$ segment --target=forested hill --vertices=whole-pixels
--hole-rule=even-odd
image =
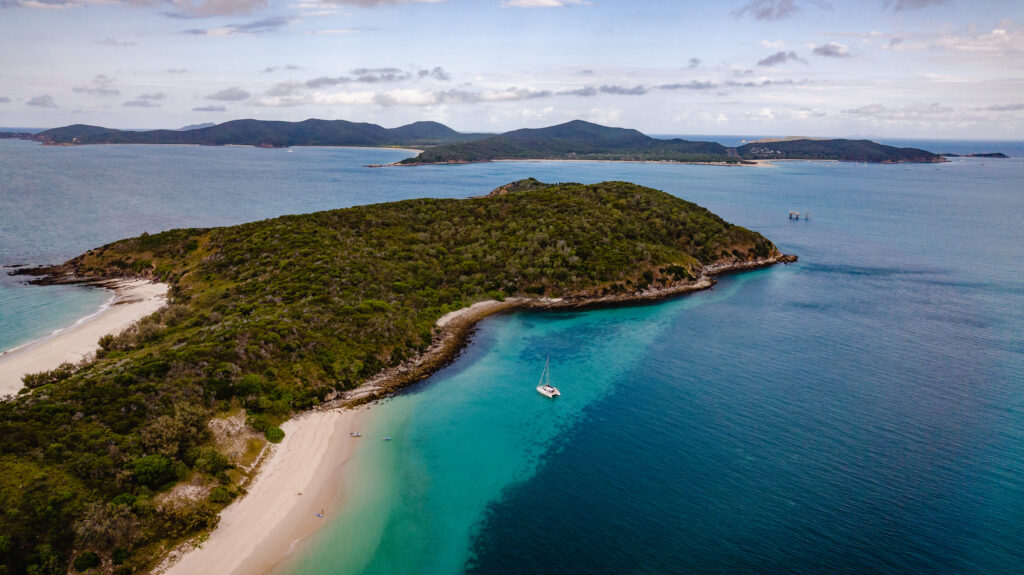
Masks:
[[[923,150],[888,146],[865,140],[790,139],[750,143],[736,148],[728,148],[716,142],[653,138],[633,129],[613,128],[579,120],[539,129],[521,129],[498,135],[461,133],[437,122],[424,121],[389,129],[370,123],[311,119],[299,122],[265,121],[245,119],[189,130],[126,131],[79,124],[44,131],[37,134],[19,133],[0,133],[0,137],[32,140],[51,145],[126,144],[246,145],[264,147],[315,146],[416,147],[428,148],[417,156],[398,162],[404,165],[463,163],[518,159],[649,161],[740,163],[748,160],[779,159],[831,160],[888,163],[945,161],[941,156]]]
[[[946,161],[940,155],[914,148],[900,148],[881,144],[867,140],[834,139],[830,140],[804,139],[749,143],[736,149],[741,157],[748,159],[792,159],[815,160],[832,160],[881,163],[929,163]]]
[[[823,159],[849,161],[894,163],[903,162],[942,162],[942,157],[926,151],[910,148],[896,148],[865,140],[811,140],[805,139],[752,143],[733,149],[714,142],[651,138],[635,130],[611,128],[578,120],[542,129],[524,129],[474,141],[437,146],[398,163],[406,165],[482,162],[495,160],[526,159],[657,161],[732,163],[761,159]]]
[[[27,138],[47,144],[66,145],[77,144],[159,144],[230,145],[246,145],[266,147],[309,146],[428,146],[472,140],[487,136],[486,134],[462,134],[438,122],[420,122],[392,129],[369,123],[358,123],[341,120],[325,120],[311,119],[299,122],[267,121],[244,119],[188,130],[125,131],[81,124],[48,130]]]
[[[549,185],[530,180],[485,197],[469,199],[419,199],[293,216],[216,229],[181,229],[114,242],[45,272],[90,277],[143,276],[170,283],[170,304],[121,335],[103,337],[96,361],[26,378],[32,389],[0,405],[0,573],[65,573],[69,562],[84,569],[102,563],[105,572],[140,572],[150,568],[169,545],[216,525],[218,511],[242,491],[243,465],[236,452],[251,452],[248,446],[226,448],[209,420],[244,411],[249,427],[279,441],[279,422],[422,352],[432,343],[436,320],[448,312],[487,299],[632,294],[651,287],[675,285],[699,275],[704,265],[725,263],[740,264],[779,255],[774,245],[759,234],[727,222],[703,208],[662,192],[623,182]]]
[[[632,129],[612,128],[579,120],[540,129],[522,129],[470,142],[444,145],[426,150],[418,156],[399,162],[408,165],[440,163],[462,163],[509,159],[524,159],[664,161],[723,162],[739,162],[740,158],[730,157],[726,147],[714,142],[689,141],[680,139],[660,139],[652,138]]]

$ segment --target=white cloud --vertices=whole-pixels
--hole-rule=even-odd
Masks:
[[[834,58],[846,58],[853,57],[846,45],[835,42],[828,42],[824,44],[813,48],[812,53],[819,56]]]
[[[512,7],[535,8],[564,7],[576,5],[592,5],[592,2],[581,0],[507,0],[501,5]]]
[[[541,109],[525,108],[520,108],[518,111],[520,116],[525,119],[537,119],[545,117],[551,114],[556,109],[552,106],[548,106]]]
[[[323,2],[344,5],[351,5],[369,8],[390,5],[420,3],[428,4],[445,2],[447,0],[322,0]]]
[[[120,94],[119,90],[113,87],[115,80],[114,78],[101,74],[93,78],[89,85],[72,87],[72,90],[77,93],[81,93],[99,96],[116,96]]]
[[[304,34],[309,35],[317,36],[318,35],[342,35],[357,34],[361,31],[357,29],[325,29],[323,30],[313,30],[305,31]]]
[[[619,125],[624,110],[616,108],[612,109],[598,108],[592,108],[587,113],[587,117],[590,121],[607,126]]]
[[[900,106],[888,106],[877,103],[841,111],[846,117],[871,126],[906,129],[925,129],[934,130],[938,125],[963,127],[993,120],[990,115],[980,114],[976,111],[959,109],[937,103],[919,103]]]
[[[932,45],[949,50],[972,53],[997,54],[1004,54],[1024,51],[1024,30],[1013,22],[1006,20],[987,33],[962,36],[950,34],[940,36]]]
[[[250,93],[242,88],[236,87],[230,87],[205,96],[205,99],[224,101],[241,101],[250,97]]]
[[[32,106],[46,108],[58,108],[54,100],[51,96],[47,94],[34,97],[27,102],[26,103],[27,105]]]

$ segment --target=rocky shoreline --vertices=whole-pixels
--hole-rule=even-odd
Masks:
[[[547,298],[510,297],[503,300],[486,300],[449,313],[437,320],[433,343],[425,352],[394,367],[384,370],[354,389],[329,395],[316,410],[327,410],[345,407],[352,407],[384,398],[405,387],[425,379],[458,357],[479,321],[491,315],[514,310],[560,310],[618,306],[639,303],[648,303],[687,293],[708,289],[716,283],[715,276],[762,268],[780,263],[787,264],[797,261],[797,256],[781,254],[772,257],[740,262],[726,262],[705,266],[696,280],[679,281],[665,287],[646,289],[634,292],[592,296],[587,295]]]

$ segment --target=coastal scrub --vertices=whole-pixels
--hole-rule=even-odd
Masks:
[[[217,451],[209,420],[244,410],[250,427],[264,432],[269,441],[281,440],[279,425],[297,411],[306,410],[424,353],[437,338],[436,321],[447,313],[481,301],[511,298],[594,298],[666,288],[694,279],[715,266],[745,265],[780,255],[774,245],[761,235],[725,221],[705,209],[665,193],[624,182],[549,185],[528,179],[484,197],[463,200],[419,199],[278,218],[225,228],[175,230],[118,241],[41,272],[52,274],[45,281],[106,280],[128,276],[157,279],[171,286],[169,305],[120,334],[104,339],[96,360],[60,377],[37,377],[40,386],[0,405],[0,498],[6,513],[0,517],[0,571],[65,572],[69,563],[89,552],[122,571],[148,568],[171,544],[216,526],[218,512],[245,481],[231,458]]]

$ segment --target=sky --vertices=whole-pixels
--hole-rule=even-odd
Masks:
[[[0,126],[45,128],[80,123],[125,129],[171,128],[243,118],[296,121],[309,118],[342,119],[394,127],[421,120],[437,120],[463,132],[498,132],[580,119],[657,134],[708,134],[899,138],[1024,139],[1024,0],[253,0],[0,0]]]

